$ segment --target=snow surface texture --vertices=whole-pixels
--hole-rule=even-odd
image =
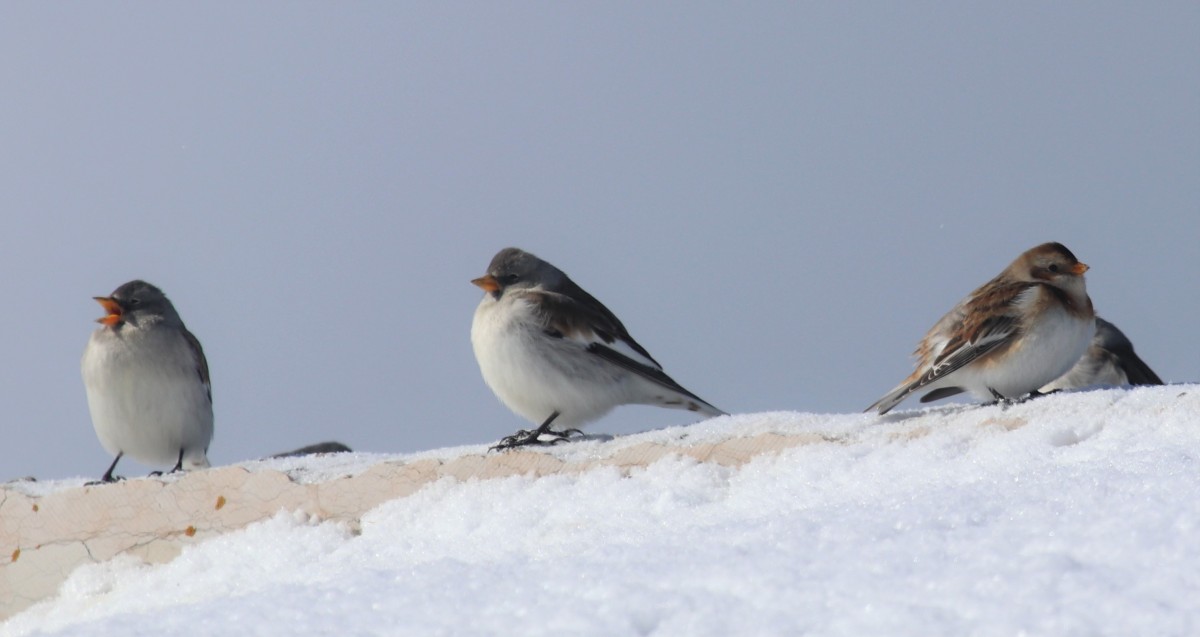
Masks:
[[[169,564],[150,567],[128,558],[77,569],[56,597],[31,608],[0,627],[1,634],[196,635],[423,635],[456,634],[535,635],[1200,635],[1200,385],[1059,394],[1006,408],[955,405],[888,415],[752,414],[717,420],[729,435],[759,429],[820,432],[831,440],[767,455],[736,470],[672,458],[624,475],[612,468],[577,475],[436,483],[410,497],[388,502],[362,518],[361,533],[289,513],[192,547]]]

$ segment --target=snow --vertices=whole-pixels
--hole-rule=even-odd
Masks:
[[[747,414],[615,440],[575,443],[548,451],[567,455],[662,437],[711,439],[764,431],[820,433],[828,441],[764,455],[738,469],[671,457],[625,475],[613,467],[572,475],[436,482],[410,497],[387,502],[363,517],[360,530],[288,513],[188,548],[172,562],[151,567],[129,557],[77,569],[55,596],[0,625],[0,634],[221,635],[474,635],[1184,635],[1200,633],[1200,385],[1065,393],[1009,407],[942,406],[887,415]],[[287,458],[288,467],[303,472],[303,462]]]

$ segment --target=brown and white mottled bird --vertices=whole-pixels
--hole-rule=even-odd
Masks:
[[[145,464],[174,467],[172,471],[208,467],[207,451],[213,435],[213,414],[208,365],[198,339],[188,331],[173,305],[159,288],[138,279],[124,284],[107,297],[95,297],[108,314],[96,321],[103,325],[92,333],[80,363],[93,425],[102,446],[116,457],[101,480],[107,482],[115,481],[113,470],[125,454]]]
[[[925,391],[921,403],[967,392],[983,400],[1013,400],[1032,393],[1069,370],[1081,358],[1095,332],[1095,316],[1083,275],[1089,268],[1060,243],[1045,243],[1023,253],[1000,274],[965,298],[931,328],[914,352],[919,361],[914,372],[899,385],[865,410],[884,414],[914,393]]]
[[[517,248],[506,248],[494,256],[485,275],[471,282],[486,291],[474,315],[471,333],[473,348],[485,382],[510,410],[540,426],[506,437],[495,447],[500,449],[532,444],[548,444],[566,439],[580,427],[622,404],[647,404],[693,411],[713,417],[725,413],[688,391],[663,372],[661,366],[630,335],[614,314],[553,265]]]
[[[1132,343],[1116,326],[1097,316],[1095,334],[1088,349],[1075,365],[1064,375],[1039,389],[1042,394],[1064,389],[1074,389],[1096,386],[1148,385],[1163,385],[1163,381],[1135,352]]]

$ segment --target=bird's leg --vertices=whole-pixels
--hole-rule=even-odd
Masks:
[[[537,428],[533,430],[520,430],[514,434],[506,437],[489,449],[489,451],[509,449],[522,446],[537,445],[541,446],[550,445],[569,440],[572,435],[583,435],[579,429],[569,429],[559,432],[552,431],[550,427],[553,422],[561,413],[555,411]],[[542,440],[541,436],[550,436],[549,440]]]
[[[119,476],[114,476],[113,473],[118,462],[123,456],[123,452],[119,452],[105,473],[100,480],[87,482],[86,485],[90,486],[95,485],[110,483],[122,480],[123,478]]]
[[[181,447],[176,465],[167,473],[174,473],[178,472],[182,470],[182,460],[184,451]],[[147,475],[149,477],[155,477],[162,476],[164,472],[160,471],[153,471]]]
[[[1005,409],[1017,402],[1005,396],[993,388],[988,387],[989,391],[995,400],[985,404],[985,406],[1000,405]]]
[[[1054,391],[1058,391],[1060,390],[1055,390],[1051,392],[1043,393],[1037,390],[1033,390],[1025,396],[1015,402],[1021,403],[1040,397],[1047,395],[1049,393],[1054,393]]]

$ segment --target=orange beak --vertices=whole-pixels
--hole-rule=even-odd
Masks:
[[[107,313],[107,315],[95,321],[107,326],[112,326],[118,323],[122,320],[122,309],[118,302],[109,297],[94,297],[94,300],[101,304]]]
[[[471,283],[481,288],[487,292],[494,292],[500,289],[500,284],[491,274],[471,280]]]
[[[1090,269],[1088,265],[1080,262],[1071,267],[1071,272],[1076,275],[1081,275]]]

